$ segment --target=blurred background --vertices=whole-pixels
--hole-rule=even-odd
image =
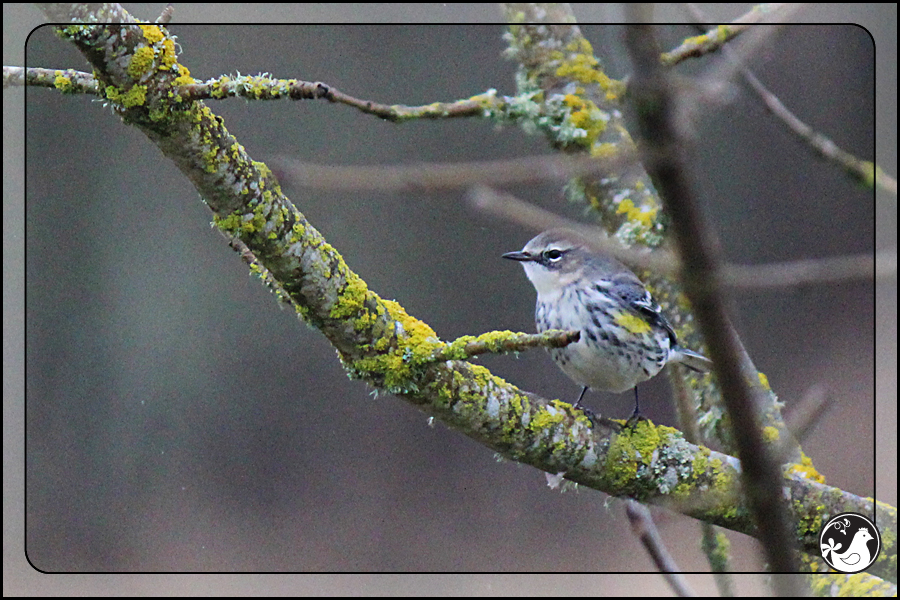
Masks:
[[[487,449],[398,399],[349,380],[324,337],[281,307],[210,224],[211,214],[187,179],[143,136],[94,99],[41,89],[4,91],[4,588],[21,593],[55,590],[52,577],[31,588],[35,575],[22,560],[45,572],[653,572],[653,565],[629,531],[622,502],[592,490],[551,491],[539,470],[498,459]],[[190,21],[497,21],[499,12],[491,5],[356,5],[356,14],[332,6],[262,10],[177,4],[171,30],[179,38],[182,62],[198,80],[236,72],[325,82],[359,99],[414,105],[465,98],[492,88],[512,95],[515,65],[501,58],[503,26],[248,26],[190,25]],[[742,291],[734,297],[732,318],[752,358],[790,411],[812,384],[824,385],[834,405],[802,445],[831,485],[896,505],[896,280],[878,284],[861,281],[788,289]],[[334,192],[284,185],[287,195],[372,289],[431,325],[444,340],[495,329],[533,331],[534,291],[518,265],[499,259],[537,233],[472,210],[463,190],[401,193]],[[869,252],[876,247],[896,247],[896,199],[876,199],[787,133],[742,84],[736,84],[729,103],[699,110],[693,176],[706,213],[733,263],[756,264]],[[784,26],[748,63],[758,76],[799,117],[860,159],[875,159],[877,118],[879,165],[896,175],[896,6],[819,6],[798,14],[797,20],[867,24]],[[477,118],[392,124],[327,101],[252,102],[235,99],[208,103],[256,161],[286,157],[329,165],[395,165],[499,159],[547,153],[545,139]],[[578,391],[542,351],[478,359],[496,374],[543,397],[573,400]],[[664,538],[686,571],[709,570],[700,550],[698,522],[654,508]],[[44,26],[27,36],[27,66],[87,69],[80,53]],[[141,593],[224,591],[188,581],[98,578],[57,589]],[[25,35],[43,19],[35,7],[4,5],[4,64],[20,65]],[[583,31],[613,76],[628,74],[619,27],[583,26]],[[550,580],[469,579],[433,585],[457,593],[534,592]],[[507,187],[520,197],[570,218],[586,220],[583,208],[565,203],[559,184]],[[665,377],[641,387],[642,408],[656,422],[674,424]],[[736,572],[762,569],[754,540],[730,531]],[[305,579],[292,593],[347,593],[379,589],[337,579]],[[593,393],[586,402],[610,415],[628,416],[632,396]],[[648,577],[640,588],[605,585],[608,593],[665,593],[659,577]],[[659,32],[665,49],[696,33],[687,26],[666,26]],[[556,592],[596,591],[596,579],[569,577]],[[617,4],[602,13],[575,12],[583,23],[620,21]],[[687,77],[704,73],[718,58],[711,56],[677,67]],[[751,5],[711,5],[723,22],[740,16]],[[125,5],[135,16],[153,21],[163,5]],[[683,14],[658,12],[659,21],[685,21]],[[876,375],[883,410],[875,420]],[[24,368],[18,341],[24,313]],[[19,302],[24,248],[24,310]],[[6,540],[23,528],[26,543]]]

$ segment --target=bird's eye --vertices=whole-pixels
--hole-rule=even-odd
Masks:
[[[544,251],[543,255],[545,259],[551,262],[555,262],[559,260],[563,256],[563,252],[558,249],[551,249]]]

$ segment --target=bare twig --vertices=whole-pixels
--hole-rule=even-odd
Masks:
[[[633,532],[638,538],[665,579],[679,597],[694,597],[698,595],[691,589],[674,559],[667,549],[658,531],[647,507],[634,500],[629,499],[626,503],[626,513]]]
[[[789,428],[793,433],[796,439],[801,440],[805,438],[813,427],[815,427],[834,404],[830,402],[826,388],[820,384],[815,384],[805,391],[793,409],[787,416],[787,423]]]
[[[164,8],[158,18],[154,21],[158,24],[166,24],[170,22],[173,16],[174,10],[174,6],[172,3],[168,3]]]
[[[809,126],[795,115],[772,93],[768,90],[748,68],[742,66],[740,71],[745,80],[763,101],[768,110],[779,119],[821,157],[840,166],[857,181],[867,186],[876,186],[896,196],[897,192],[897,181],[872,162],[863,160],[840,148],[828,137]],[[732,58],[733,53],[725,47],[725,56]]]
[[[759,49],[764,48],[767,41],[781,30],[781,26],[807,5],[799,3],[792,4],[780,4],[778,10],[766,13],[763,20],[769,26],[752,27],[742,35],[738,46],[740,53],[744,58],[752,55]],[[702,88],[711,84],[703,82],[717,82],[716,86],[725,81],[731,81],[740,67],[739,62],[731,61],[720,61],[713,64],[711,69],[703,75],[701,81],[696,84]]]
[[[502,217],[537,231],[561,227],[581,233],[594,243],[596,248],[612,255],[631,267],[647,269],[660,274],[675,275],[678,271],[678,259],[671,253],[661,249],[657,249],[651,252],[643,249],[625,247],[617,240],[611,237],[601,228],[576,222],[521,200],[510,194],[506,194],[483,186],[479,186],[472,189],[469,194],[469,200],[473,207]]]
[[[730,264],[723,267],[723,283],[732,288],[768,288],[791,287],[796,288],[805,285],[833,283],[850,280],[896,277],[897,268],[896,264],[897,258],[896,251],[883,251],[875,255],[867,254],[799,260],[765,265],[738,265]]]
[[[557,155],[521,157],[500,160],[457,163],[425,163],[408,165],[338,166],[307,163],[284,157],[275,160],[274,167],[282,183],[321,189],[395,191],[424,190],[467,187],[475,185],[502,185],[548,181],[564,181],[579,175],[597,175],[616,171],[627,160],[635,160],[634,156],[603,157]]]

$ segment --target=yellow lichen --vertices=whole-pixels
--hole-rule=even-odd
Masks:
[[[167,38],[162,45],[162,53],[160,59],[160,70],[169,70],[176,64],[177,58],[174,40]]]
[[[550,403],[556,409],[551,411],[546,408],[538,409],[529,424],[529,428],[533,431],[537,431],[561,424],[566,419],[566,413],[563,408]]]
[[[153,48],[149,46],[143,46],[136,49],[131,57],[127,70],[128,75],[135,80],[140,80],[151,67],[155,57],[155,53]]]
[[[182,65],[178,64],[177,67],[179,75],[173,82],[173,85],[185,85],[194,83],[195,81],[193,77],[191,77],[190,72],[187,68]]]
[[[152,44],[158,42],[162,41],[165,37],[160,28],[156,25],[144,24],[139,25],[143,33],[145,39]]]
[[[342,319],[348,317],[361,311],[363,307],[368,289],[364,281],[354,273],[351,273],[344,288],[342,289],[338,300],[332,307],[329,314],[330,318],[337,319]]]
[[[628,220],[637,222],[646,227],[651,227],[658,214],[658,207],[639,207],[635,206],[632,200],[627,198],[621,201],[616,211],[617,214],[625,214]]]
[[[106,97],[112,102],[120,104],[123,108],[131,108],[137,106],[143,105],[146,99],[146,86],[140,85],[136,85],[123,94],[118,87],[108,85],[105,89]]]
[[[64,93],[73,91],[72,82],[70,78],[62,75],[61,72],[57,72],[54,79],[54,87],[58,90]]]
[[[801,459],[799,463],[792,464],[788,471],[789,474],[796,474],[813,481],[824,484],[826,480],[824,476],[815,469],[811,460],[806,454],[801,452]]]

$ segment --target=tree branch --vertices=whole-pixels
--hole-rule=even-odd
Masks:
[[[761,420],[756,408],[762,404],[753,395],[740,370],[738,343],[728,323],[718,285],[719,249],[704,225],[686,177],[687,166],[682,159],[683,149],[674,120],[675,99],[658,62],[659,51],[650,27],[634,27],[628,29],[626,39],[635,67],[631,85],[642,136],[646,144],[668,151],[666,158],[648,157],[646,163],[663,195],[672,218],[675,239],[684,261],[686,291],[693,304],[706,339],[725,403],[733,424],[732,431],[744,467],[743,478],[754,520],[772,570],[777,573],[793,573],[798,571],[787,512],[779,496],[781,476],[776,464],[768,457],[761,433]],[[791,587],[786,583],[780,592],[794,595],[802,589]]]

